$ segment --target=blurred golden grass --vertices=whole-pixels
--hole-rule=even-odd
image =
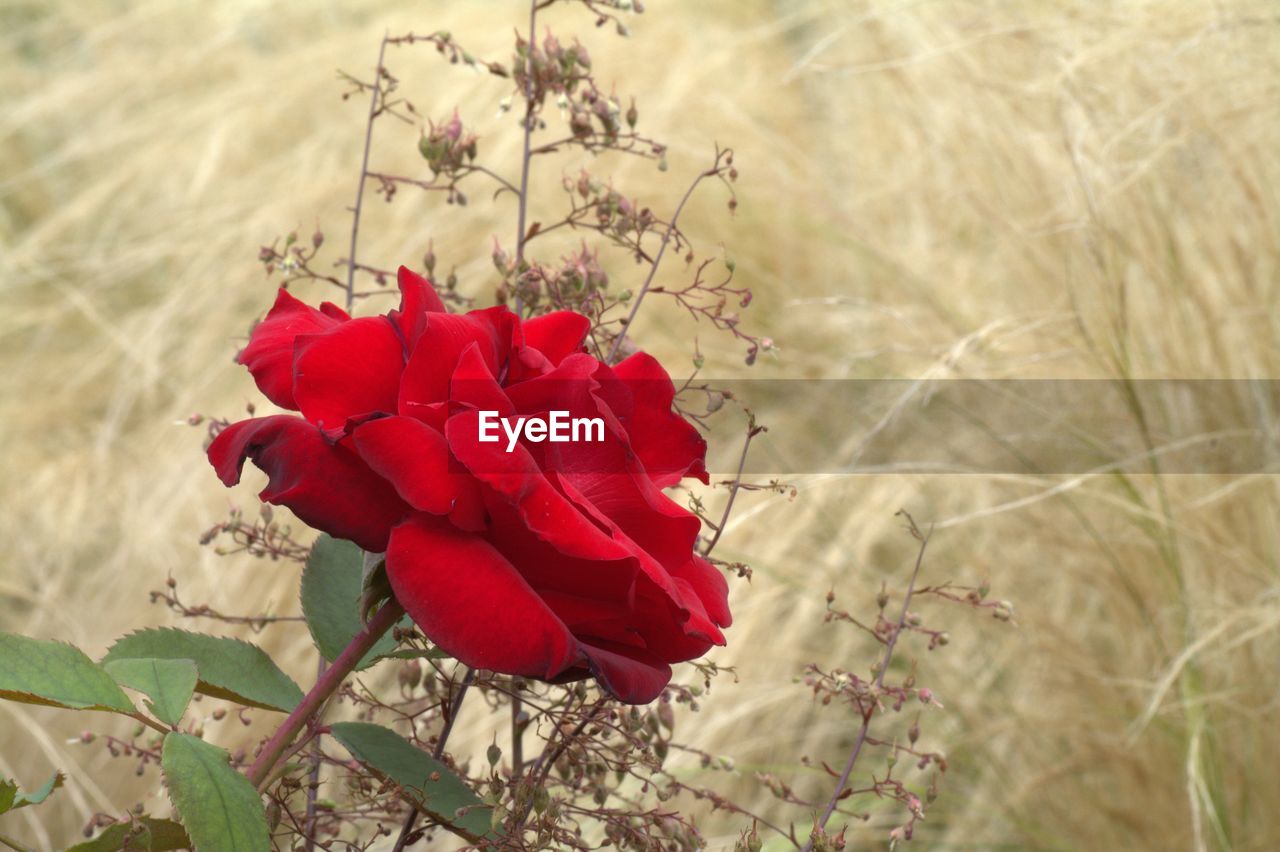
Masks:
[[[770,377],[917,376],[1128,378],[1276,377],[1280,277],[1280,48],[1275,7],[1267,2],[1036,0],[1013,2],[652,2],[626,43],[562,14],[559,32],[583,32],[604,78],[637,95],[644,127],[673,144],[671,171],[614,160],[598,166],[654,204],[673,202],[716,139],[738,150],[741,208],[730,224],[713,189],[688,220],[704,247],[724,241],[758,299],[748,319],[782,346],[752,374]],[[171,572],[187,597],[230,611],[295,611],[295,572],[198,548],[195,536],[225,513],[228,498],[200,457],[200,431],[175,424],[194,411],[235,416],[256,393],[230,359],[239,336],[271,299],[254,248],[293,228],[325,227],[337,258],[355,180],[363,106],[339,101],[334,69],[367,72],[383,31],[450,29],[479,55],[503,57],[523,4],[343,2],[107,3],[0,1],[0,288],[1,542],[0,627],[102,650],[121,631],[173,618],[145,601]],[[829,781],[796,765],[801,752],[839,763],[855,729],[836,709],[815,709],[793,677],[808,660],[864,668],[873,652],[853,634],[818,624],[828,587],[850,608],[903,581],[913,547],[891,517],[900,506],[937,525],[926,581],[991,579],[996,594],[1017,603],[1017,628],[932,606],[953,645],[921,658],[921,677],[948,707],[923,719],[924,743],[947,750],[953,767],[919,840],[930,847],[1273,849],[1280,845],[1279,587],[1274,477],[999,476],[801,476],[798,499],[746,498],[720,554],[751,560],[756,578],[733,592],[737,621],[716,661],[738,667],[679,729],[690,742],[736,758],[738,779],[711,775],[774,817],[787,818],[749,780],[753,769],[776,771],[818,796]],[[74,770],[58,801],[5,818],[5,829],[44,849],[69,844],[92,811],[127,809],[150,787],[124,781],[101,749],[64,744],[85,722],[57,712],[6,704],[0,711],[0,773],[32,785],[57,766]],[[510,242],[508,211],[475,193],[465,215],[410,194],[371,207],[362,254],[386,266],[420,257],[429,237],[469,293],[487,293],[491,234]],[[426,48],[396,50],[388,61],[423,114],[437,116],[456,105],[480,131],[483,156],[510,163],[516,134],[495,112],[502,85],[440,64]],[[680,372],[694,327],[654,298],[636,335]],[[384,125],[374,150],[378,162],[415,169],[414,130]],[[268,632],[260,637],[304,683],[313,664],[306,641]],[[703,328],[698,339],[715,375],[739,375],[738,353]],[[707,821],[714,848],[730,844],[740,824]],[[543,173],[542,206],[556,203],[559,164]],[[859,840],[883,840],[890,826],[876,816]],[[771,422],[776,442],[807,440]],[[252,508],[252,481],[233,496]]]

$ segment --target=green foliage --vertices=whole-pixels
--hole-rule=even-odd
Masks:
[[[448,659],[450,654],[439,648],[434,647],[429,649],[406,648],[389,651],[381,656],[386,659],[420,659],[433,660]]]
[[[68,644],[38,640],[10,634],[0,634],[0,697],[21,702],[74,709],[92,709],[131,713],[135,712],[135,707],[109,674],[78,649]]]
[[[35,791],[28,793],[22,793],[15,782],[8,780],[0,781],[0,814],[27,806],[40,804],[55,790],[62,786],[65,778],[61,772],[56,772],[48,781]]]
[[[301,690],[260,648],[242,640],[205,635],[171,628],[152,628],[122,636],[111,648],[102,662],[108,664],[121,660],[165,659],[194,661],[198,671],[196,691],[250,706],[287,712],[293,709],[303,698]]]
[[[70,847],[69,852],[166,852],[191,848],[192,842],[181,825],[173,820],[137,817],[130,821],[112,825],[96,838]]]
[[[227,752],[192,735],[175,732],[165,736],[161,764],[171,798],[194,847],[201,852],[267,852],[271,849],[270,832],[261,798],[249,780],[230,766]]]
[[[346,722],[331,725],[331,734],[358,760],[376,774],[398,785],[406,798],[444,827],[474,843],[491,836],[491,808],[483,804],[474,792],[446,766],[388,728],[368,723]]]
[[[191,659],[119,659],[107,663],[103,666],[118,684],[142,692],[152,700],[145,704],[156,717],[172,726],[178,725],[193,695],[198,679],[197,666]]]
[[[308,559],[301,579],[301,602],[307,625],[320,652],[329,662],[333,662],[363,627],[360,617],[359,608],[362,593],[363,553],[354,543],[322,535],[316,542]],[[366,668],[395,647],[395,639],[388,633],[357,663],[356,670]]]
[[[383,602],[392,598],[393,594],[387,574],[385,559],[367,556],[362,567],[362,577],[358,611],[362,621],[367,621]]]

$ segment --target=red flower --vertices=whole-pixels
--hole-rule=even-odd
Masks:
[[[269,475],[261,499],[289,507],[306,523],[374,552],[386,552],[387,572],[397,598],[430,639],[467,665],[559,683],[594,676],[608,692],[631,704],[652,701],[671,678],[670,664],[698,657],[723,640],[720,628],[730,625],[726,582],[717,570],[693,551],[701,522],[660,490],[690,475],[705,481],[705,443],[692,426],[672,410],[673,384],[656,360],[640,352],[611,368],[585,352],[588,319],[567,310],[524,321],[503,307],[449,315],[428,281],[401,267],[401,306],[384,316],[353,319],[331,303],[312,309],[283,290],[240,356],[264,394],[279,406],[301,413],[249,419],[227,427],[209,447],[209,457],[224,484],[236,484],[246,457]],[[520,417],[545,419],[553,410],[603,422],[601,440],[560,442],[480,440],[482,412],[494,412],[511,425]]]

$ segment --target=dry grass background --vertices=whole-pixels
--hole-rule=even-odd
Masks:
[[[625,162],[604,167],[652,201],[674,200],[715,139],[735,144],[742,173],[740,214],[728,224],[713,192],[689,222],[707,245],[725,240],[759,299],[751,320],[783,347],[756,376],[1272,377],[1279,374],[1280,200],[1280,34],[1272,3],[1205,1],[653,2],[625,43],[576,22],[605,77],[638,94],[643,123],[674,146],[670,172]],[[339,101],[334,69],[366,72],[384,30],[448,28],[481,55],[504,56],[521,2],[105,2],[0,0],[0,495],[0,627],[102,650],[121,631],[172,619],[145,599],[172,572],[186,596],[231,611],[295,608],[295,572],[246,559],[221,559],[196,545],[197,533],[224,514],[228,497],[201,459],[199,431],[174,424],[195,410],[233,416],[255,393],[230,359],[240,335],[270,299],[254,249],[287,229],[324,224],[334,245],[347,226],[364,107]],[[925,742],[945,748],[953,768],[918,842],[927,848],[1270,849],[1280,847],[1280,592],[1274,477],[957,476],[801,476],[798,499],[747,499],[721,554],[750,558],[757,575],[733,593],[738,620],[718,661],[739,667],[740,684],[722,683],[683,729],[689,739],[737,760],[736,791],[778,814],[748,781],[756,768],[796,774],[800,752],[841,760],[853,733],[847,717],[814,709],[792,676],[811,658],[864,666],[872,652],[854,636],[818,625],[826,589],[869,607],[882,578],[901,584],[913,547],[891,517],[899,506],[938,526],[925,579],[990,580],[1019,609],[1017,628],[943,609],[954,643],[921,664],[948,711],[925,719]],[[57,766],[74,770],[57,802],[7,817],[4,829],[46,849],[71,843],[90,812],[128,808],[144,789],[99,749],[65,744],[83,722],[52,710],[0,706],[0,773],[35,784]],[[427,237],[472,293],[487,288],[489,235],[510,221],[477,198],[463,217],[407,194],[390,207],[374,204],[363,252],[386,265],[421,256]],[[516,135],[495,113],[501,87],[403,48],[389,59],[426,115],[457,105],[478,124],[487,157],[510,157]],[[691,327],[655,299],[639,337],[675,365],[687,357]],[[301,682],[312,669],[308,648],[268,632],[261,637]],[[413,168],[413,130],[385,131],[374,157]],[[704,332],[701,343],[723,375],[738,374],[737,353]],[[735,824],[709,821],[714,848],[730,842]],[[775,422],[774,440],[811,440]],[[252,507],[252,486],[234,496]]]

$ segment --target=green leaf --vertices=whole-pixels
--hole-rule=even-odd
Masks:
[[[442,649],[435,647],[426,649],[408,648],[398,649],[381,654],[380,659],[419,659],[432,660],[449,659],[450,655]]]
[[[161,764],[170,797],[193,846],[200,852],[267,852],[271,849],[270,832],[261,798],[249,780],[230,766],[227,752],[192,735],[174,732],[165,736]]]
[[[121,638],[111,647],[103,661],[104,665],[126,659],[165,659],[194,661],[199,671],[196,691],[250,706],[288,712],[301,701],[303,694],[297,685],[258,647],[242,640],[206,635],[170,628],[154,628],[135,632]]]
[[[148,659],[119,659],[107,663],[103,666],[118,684],[142,692],[152,700],[145,704],[157,718],[173,726],[178,725],[193,695],[198,679],[197,667],[194,661],[187,659]]]
[[[69,848],[67,852],[118,852],[124,850],[143,852],[168,852],[191,848],[192,843],[181,825],[173,820],[137,817],[129,822],[118,823],[110,827],[97,837]]]
[[[491,808],[484,805],[474,792],[446,766],[388,728],[368,723],[347,722],[330,725],[331,735],[359,761],[378,775],[398,785],[407,799],[445,828],[474,842],[493,836],[491,826]],[[468,809],[460,815],[457,811],[464,808]]]
[[[60,772],[56,772],[48,781],[35,791],[28,793],[22,793],[15,782],[6,780],[0,782],[0,814],[31,805],[37,805],[45,801],[52,792],[62,786],[66,777]]]
[[[387,574],[385,558],[377,554],[365,554],[362,569],[362,577],[358,613],[362,622],[367,622],[371,614],[376,611],[383,602],[392,598],[393,594]]]
[[[322,535],[316,542],[308,559],[301,580],[301,603],[306,622],[317,647],[326,660],[332,663],[363,627],[359,612],[362,590],[363,554],[354,543]],[[357,663],[356,670],[366,668],[395,647],[395,640],[389,632]]]
[[[0,634],[0,697],[21,702],[74,709],[92,709],[134,713],[136,708],[111,677],[79,649],[64,643],[38,640],[10,634]]]

